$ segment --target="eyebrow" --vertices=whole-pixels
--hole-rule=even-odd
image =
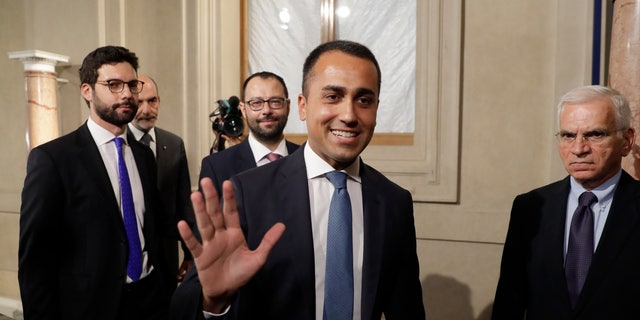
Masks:
[[[613,131],[606,128],[592,128],[594,129],[584,130],[582,132],[583,134],[587,133],[602,132],[606,132]],[[567,130],[561,129],[557,132],[563,133],[576,134],[579,132]]]
[[[324,92],[327,91],[333,91],[342,93],[346,92],[346,88],[342,86],[334,85],[327,85],[320,90]]]
[[[320,90],[324,92],[327,91],[334,91],[343,94],[347,91],[347,88],[342,86],[334,85],[327,85]],[[357,88],[356,91],[355,96],[357,97],[367,95],[375,95],[375,91],[371,89],[367,88]]]

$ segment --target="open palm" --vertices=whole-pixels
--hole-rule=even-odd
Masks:
[[[222,186],[223,200],[223,205],[221,209],[219,200],[212,182],[209,178],[202,178],[201,183],[202,193],[194,192],[191,196],[198,229],[202,240],[200,244],[186,222],[182,221],[178,224],[179,231],[185,243],[192,254],[203,292],[203,306],[205,310],[217,313],[221,312],[230,302],[237,290],[249,281],[265,263],[268,255],[285,230],[284,224],[277,223],[265,234],[261,243],[255,250],[249,250],[240,223],[235,199],[232,186],[229,181],[225,181]]]

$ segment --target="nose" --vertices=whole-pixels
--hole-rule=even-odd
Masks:
[[[144,101],[138,103],[138,109],[137,114],[139,115],[144,114],[148,114],[149,112],[148,103],[147,103]]]
[[[571,152],[576,155],[581,155],[589,152],[590,150],[590,144],[581,137],[577,137],[571,146]]]
[[[134,96],[134,95],[131,91],[130,87],[125,83],[124,85],[123,83],[123,91],[121,93],[122,96],[128,98]]]
[[[350,126],[355,124],[357,123],[357,119],[355,109],[356,107],[354,102],[350,100],[347,100],[343,105],[340,111],[339,119],[344,123]]]

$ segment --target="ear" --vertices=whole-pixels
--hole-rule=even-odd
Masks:
[[[303,94],[299,94],[298,97],[298,102],[299,116],[301,121],[305,121],[307,117],[306,112],[306,99]]]
[[[240,102],[239,104],[239,108],[241,112],[243,117],[245,118],[243,119],[247,119],[246,112],[246,106],[244,102]]]
[[[633,148],[635,141],[635,129],[633,128],[627,128],[623,133],[623,156],[625,156],[629,154]]]
[[[81,93],[83,97],[86,101],[91,102],[92,100],[93,93],[93,89],[90,84],[84,83],[81,86]]]

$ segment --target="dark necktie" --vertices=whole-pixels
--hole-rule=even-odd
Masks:
[[[124,224],[129,246],[129,253],[127,267],[127,274],[134,282],[139,280],[142,270],[142,260],[141,247],[134,206],[132,191],[127,168],[123,155],[123,138],[117,136],[114,140],[117,148],[118,158],[118,169],[121,193],[122,208]]]
[[[150,143],[151,139],[150,135],[148,133],[144,133],[140,140],[139,140],[140,142],[148,147],[150,147]]]
[[[265,157],[271,162],[277,160],[282,157],[281,155],[274,153],[268,153]]]
[[[594,250],[594,221],[593,212],[590,206],[598,200],[596,196],[591,192],[585,192],[580,195],[578,207],[574,213],[571,224],[565,266],[566,275],[568,288],[572,306],[575,306],[587,276]]]
[[[338,171],[326,172],[326,178],[331,181],[335,188],[330,205],[328,223],[326,258],[326,263],[323,320],[353,320],[353,294],[354,290],[353,273],[352,232],[352,215],[350,198],[346,186],[346,174]]]

